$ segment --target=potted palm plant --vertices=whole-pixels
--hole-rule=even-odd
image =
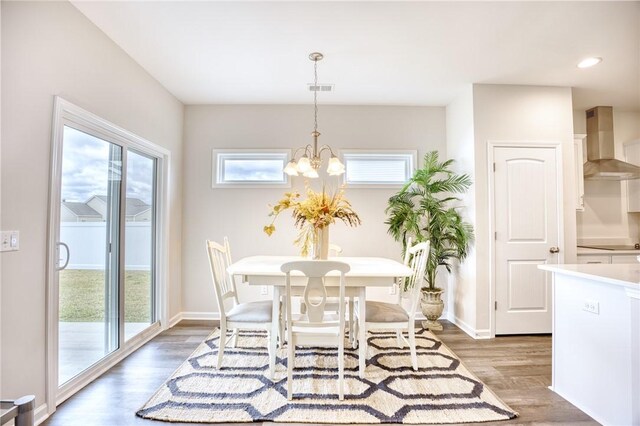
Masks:
[[[425,272],[426,285],[422,287],[421,308],[427,320],[422,326],[434,330],[441,330],[442,326],[437,321],[445,307],[441,297],[443,290],[435,285],[439,267],[444,267],[450,274],[453,260],[463,261],[467,256],[474,237],[472,224],[464,221],[454,203],[461,201],[454,194],[464,194],[473,183],[467,174],[456,174],[450,169],[455,160],[448,160],[441,162],[437,151],[432,151],[425,155],[422,167],[416,171],[407,184],[397,193],[390,198],[386,209],[388,232],[397,241],[402,242],[404,255],[409,237],[415,242],[430,241],[430,253]]]

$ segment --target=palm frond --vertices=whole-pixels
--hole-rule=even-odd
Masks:
[[[410,236],[417,242],[428,240],[430,244],[430,254],[425,271],[425,278],[430,288],[434,287],[438,267],[443,266],[451,273],[453,259],[461,261],[467,257],[474,238],[473,226],[463,220],[458,207],[450,207],[451,203],[461,200],[452,194],[464,194],[472,184],[469,174],[456,174],[452,169],[455,162],[451,159],[440,162],[438,151],[432,151],[424,155],[422,167],[416,171],[408,183],[403,186],[399,192],[390,197],[386,208],[388,232],[396,241],[402,242],[404,256],[407,240]]]

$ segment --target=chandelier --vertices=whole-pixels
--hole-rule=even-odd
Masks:
[[[339,159],[334,153],[330,146],[324,145],[318,148],[318,138],[320,134],[317,129],[318,125],[317,117],[318,113],[317,97],[318,89],[318,80],[317,67],[318,61],[323,60],[323,54],[318,52],[314,52],[309,55],[309,59],[314,62],[314,129],[311,134],[313,138],[313,143],[299,148],[294,152],[292,160],[284,167],[284,172],[289,175],[294,176],[301,174],[305,177],[310,178],[319,178],[318,171],[322,163],[321,154],[327,151],[330,155],[327,168],[327,173],[332,176],[340,175],[345,172],[345,167]],[[303,154],[296,163],[296,156],[299,152],[303,152]]]

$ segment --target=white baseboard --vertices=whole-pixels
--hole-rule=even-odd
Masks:
[[[169,320],[169,323],[167,328],[172,328],[182,320],[182,312],[181,312],[177,314]]]
[[[475,333],[476,335],[475,339],[490,339],[492,338],[490,329],[476,329]]]
[[[218,312],[203,312],[187,311],[181,313],[181,320],[219,320],[220,316]]]
[[[45,402],[35,409],[34,415],[35,419],[35,425],[38,425],[44,422],[49,417],[48,408],[47,404]]]
[[[472,327],[468,324],[459,318],[454,315],[448,315],[447,319],[471,337],[475,339],[491,339],[491,331],[488,329],[476,329]]]

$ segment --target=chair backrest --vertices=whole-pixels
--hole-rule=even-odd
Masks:
[[[404,285],[399,290],[400,300],[404,298],[410,301],[409,313],[411,316],[415,315],[419,300],[420,292],[430,251],[430,243],[427,241],[410,246],[412,240],[409,240],[405,254],[404,264],[411,268],[413,272],[411,276],[405,278]]]
[[[306,320],[298,321],[295,323],[305,322],[309,325],[318,326],[323,326],[336,325],[332,322],[325,322],[325,307],[327,300],[327,292],[325,284],[325,276],[332,271],[340,271],[339,292],[339,323],[344,323],[345,273],[349,272],[350,267],[347,263],[335,261],[327,261],[311,260],[309,261],[295,261],[286,263],[282,265],[281,269],[286,275],[286,305],[287,321],[290,325],[292,320],[291,313],[291,271],[299,271],[307,277],[307,281],[303,295],[303,301],[306,306]]]
[[[329,254],[335,257],[339,256],[342,252],[343,251],[341,247],[340,246],[336,244],[330,243],[329,246]]]
[[[207,240],[206,245],[209,259],[211,274],[214,285],[218,307],[221,316],[225,315],[226,311],[225,306],[225,300],[232,298],[234,305],[238,304],[237,293],[234,278],[227,272],[227,268],[231,263],[230,247],[226,236],[223,245],[213,241]]]

